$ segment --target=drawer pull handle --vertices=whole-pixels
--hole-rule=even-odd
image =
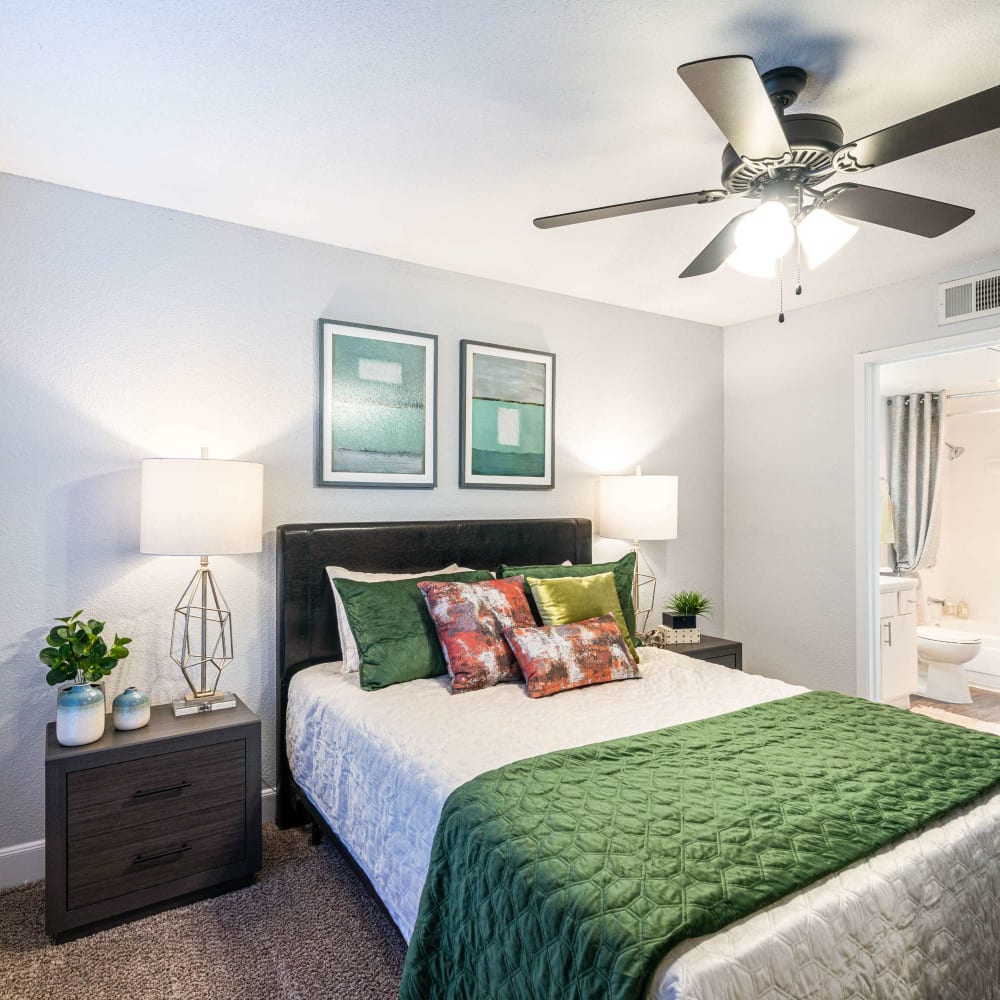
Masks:
[[[134,859],[133,864],[139,864],[182,854],[192,849],[190,844],[185,843],[178,847],[148,854],[139,854]]]
[[[191,782],[185,780],[173,785],[162,788],[151,790],[137,790],[133,795],[133,799],[139,799],[182,791],[187,788],[191,787]]]

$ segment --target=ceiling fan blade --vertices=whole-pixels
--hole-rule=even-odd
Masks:
[[[735,239],[735,230],[738,223],[748,212],[743,212],[733,218],[726,225],[686,268],[679,277],[683,278],[701,275],[713,272],[720,267],[736,248]]]
[[[722,200],[728,196],[728,192],[721,190],[710,190],[629,202],[533,219],[535,227],[545,229],[568,225],[693,204],[701,204]]]
[[[715,122],[738,155],[754,159],[776,159],[789,154],[790,149],[778,115],[770,100],[752,58],[744,55],[734,55],[687,63],[678,68],[679,75]]]
[[[974,136],[1000,127],[1000,85],[912,118],[844,145],[834,155],[834,164],[840,171],[853,172],[881,165]]]
[[[975,214],[972,209],[889,190],[861,185],[856,185],[831,199],[828,207],[833,214],[860,221],[868,222],[930,238],[940,236],[966,221]]]

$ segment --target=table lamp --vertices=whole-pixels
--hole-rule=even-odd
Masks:
[[[140,551],[149,554],[200,556],[200,565],[175,607],[171,637],[171,657],[179,667],[191,691],[173,703],[175,716],[235,707],[235,696],[217,690],[222,669],[233,659],[231,612],[208,565],[208,556],[261,552],[262,540],[263,466],[257,463],[208,459],[204,448],[200,459],[163,458],[142,460]]]
[[[677,538],[678,500],[678,477],[666,475],[643,476],[639,466],[633,476],[600,476],[600,520],[599,533],[605,537],[631,540],[636,557],[633,584],[633,601],[636,612],[637,630],[644,631],[655,602],[656,581],[650,566],[640,552],[639,540],[666,540]],[[648,589],[649,599],[645,607],[640,607],[640,590]]]

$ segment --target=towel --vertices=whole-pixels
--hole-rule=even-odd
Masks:
[[[895,540],[894,527],[894,522],[891,499],[887,491],[882,491],[880,498],[880,532],[879,534],[880,542],[884,544],[894,544]]]

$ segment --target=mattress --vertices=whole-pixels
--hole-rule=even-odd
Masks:
[[[688,722],[805,691],[777,680],[742,673],[663,650],[644,648],[641,652],[642,679],[570,691],[551,698],[529,699],[519,684],[452,696],[446,678],[420,680],[374,692],[360,691],[357,674],[343,675],[337,663],[302,670],[291,680],[287,714],[287,750],[294,778],[366,873],[407,941],[412,933],[439,815],[449,792],[478,774],[520,758]],[[650,983],[649,998],[737,1000],[797,997],[847,998],[1000,998],[1000,856],[1000,793],[991,794],[881,851],[710,936],[685,942],[664,957]]]

